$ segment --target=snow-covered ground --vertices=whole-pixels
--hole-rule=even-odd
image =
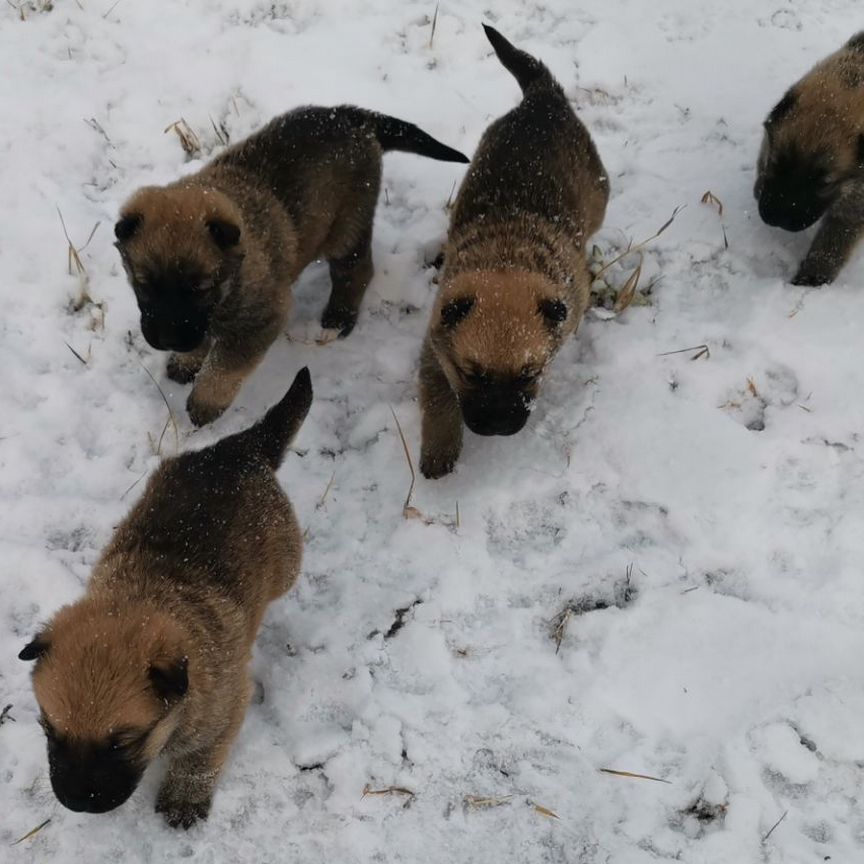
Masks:
[[[0,562],[0,707],[11,704],[0,730],[0,859],[25,862],[519,862],[735,864],[864,860],[864,617],[861,570],[864,559],[864,254],[859,253],[831,288],[804,291],[787,283],[813,234],[788,235],[761,225],[750,197],[763,116],[791,82],[864,25],[859,0],[562,0],[441,3],[432,40],[433,0],[119,0],[55,0],[53,10],[14,0],[0,6]],[[193,169],[169,125],[183,117],[200,138],[204,159],[220,146],[214,123],[236,141],[277,113],[300,104],[350,102],[402,116],[469,154],[489,121],[516,103],[518,87],[491,54],[480,25],[485,20],[549,63],[590,129],[612,178],[612,200],[597,245],[604,261],[655,232],[681,204],[676,221],[645,250],[640,288],[658,278],[650,305],[589,317],[558,358],[528,428],[507,440],[468,437],[458,471],[442,481],[417,481],[412,502],[424,519],[402,518],[410,476],[390,406],[398,416],[416,463],[419,451],[416,359],[435,289],[431,267],[447,227],[446,203],[464,168],[404,155],[387,155],[374,244],[377,272],[353,335],[333,345],[314,344],[329,282],[320,264],[303,275],[291,326],[226,415],[212,427],[194,432],[182,410],[187,390],[164,379],[164,359],[140,337],[134,300],[111,244],[117,206],[134,188]],[[152,812],[158,769],[123,808],[101,816],[68,813],[53,798],[28,671],[15,655],[42,620],[81,593],[90,567],[161,453],[201,446],[248,423],[279,397],[301,364],[309,364],[317,396],[311,414],[280,474],[308,534],[303,574],[295,591],[270,609],[252,665],[265,697],[251,707],[206,824],[178,834]],[[82,256],[92,301],[71,312],[81,281],[70,274],[58,207],[76,247],[100,224]],[[619,286],[639,261],[631,255],[609,272]],[[147,370],[157,378],[177,419],[176,437],[165,405]],[[603,769],[640,773],[665,782],[603,773]],[[415,794],[362,795],[394,786]],[[724,207],[699,202],[709,189]],[[9,845],[49,818],[34,837]]]

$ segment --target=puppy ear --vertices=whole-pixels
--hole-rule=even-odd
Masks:
[[[767,118],[764,124],[766,128],[771,128],[777,125],[781,122],[788,116],[795,106],[798,100],[797,93],[791,88],[772,109]]]
[[[134,234],[140,225],[143,217],[139,214],[130,214],[121,218],[115,225],[114,231],[117,239],[120,243],[128,241]]]
[[[563,323],[566,319],[568,315],[568,309],[564,302],[559,299],[549,299],[547,298],[540,301],[538,305],[539,310],[549,324],[556,325]]]
[[[236,246],[240,239],[241,232],[239,227],[233,223],[225,220],[214,219],[208,221],[206,225],[213,240],[220,249],[225,250],[231,247]]]
[[[460,322],[465,319],[475,304],[475,298],[467,296],[451,299],[442,307],[441,314],[441,321],[445,328],[452,329]]]
[[[42,634],[38,635],[19,652],[18,658],[24,661],[33,661],[42,657],[48,651],[50,644]]]
[[[154,689],[160,698],[167,703],[174,703],[184,696],[188,689],[188,657],[183,657],[171,662],[164,662],[154,663],[149,670],[149,678]]]

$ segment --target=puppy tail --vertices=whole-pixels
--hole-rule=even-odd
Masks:
[[[270,408],[260,421],[237,436],[238,442],[243,449],[260,455],[274,471],[281,465],[286,450],[295,437],[307,415],[312,402],[313,391],[308,367],[303,367],[297,374],[291,386],[285,395],[277,404]]]
[[[460,152],[438,141],[415,125],[391,116],[375,113],[373,117],[375,136],[385,152],[393,150],[412,153],[444,162],[469,163],[470,159]]]
[[[545,84],[554,84],[554,79],[551,73],[543,63],[528,53],[517,48],[491,26],[484,24],[484,30],[497,56],[506,69],[512,73],[525,95],[531,86],[539,82]]]

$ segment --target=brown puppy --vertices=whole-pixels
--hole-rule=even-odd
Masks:
[[[823,219],[810,248],[792,281],[799,285],[818,285],[833,282],[864,232],[864,36],[863,32],[855,36],[841,49],[818,64],[789,90],[772,110],[765,121],[754,192],[763,222],[792,231],[800,231]]]
[[[148,764],[164,752],[170,762],[155,805],[170,825],[187,827],[208,816],[215,785],[230,747],[242,723],[251,690],[247,668],[254,640],[266,606],[293,586],[300,568],[302,539],[294,512],[274,473],[308,411],[313,396],[308,370],[302,369],[285,397],[257,425],[204,449],[166,460],[152,477],[143,496],[119,527],[95,568],[85,597],[60,611],[19,656],[36,662],[33,684],[47,740],[51,783],[58,800],[71,810],[98,813],[116,808],[132,794]]]
[[[455,201],[438,293],[421,356],[420,391],[422,418],[421,472],[429,479],[451,472],[462,448],[462,423],[480,435],[512,435],[524,426],[546,367],[566,337],[575,331],[588,302],[591,281],[584,251],[587,238],[601,226],[608,198],[608,178],[588,132],[573,112],[562,89],[544,64],[513,46],[491,27],[483,28],[503,65],[515,76],[524,94],[521,104],[487,128]]]
[[[382,153],[397,149],[444,161],[469,162],[463,154],[443,145],[410,123],[350,106],[299,108],[278,118],[247,139],[224,152],[197,173],[164,187],[144,187],[124,204],[115,232],[122,260],[139,305],[143,335],[154,348],[172,351],[167,367],[168,377],[182,383],[197,378],[187,403],[190,418],[197,426],[214,420],[232,403],[241,385],[285,326],[291,302],[290,288],[304,268],[318,257],[329,260],[332,288],[321,325],[346,337],[354,327],[360,303],[372,276],[371,242],[374,213],[380,186]]]

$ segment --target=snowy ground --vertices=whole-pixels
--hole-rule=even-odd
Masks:
[[[864,861],[864,626],[860,570],[864,552],[863,253],[832,288],[811,292],[787,284],[812,235],[787,235],[760,224],[750,197],[762,118],[790,82],[864,25],[857,0],[579,0],[442,2],[431,47],[432,0],[161,0],[56,0],[51,12],[0,5],[0,367],[0,561],[0,706],[13,705],[0,729],[0,843],[3,861],[400,862],[726,863]],[[543,58],[559,77],[594,136],[612,179],[612,201],[597,244],[605,258],[655,232],[679,205],[688,205],[646,252],[640,286],[661,275],[650,305],[589,319],[559,357],[529,427],[509,440],[468,438],[457,473],[439,482],[417,481],[413,503],[427,519],[402,518],[410,478],[390,406],[418,459],[417,355],[435,287],[429,267],[446,231],[445,203],[464,169],[404,155],[388,155],[374,247],[378,270],[355,331],[344,343],[316,346],[317,322],[327,291],[325,267],[312,267],[299,284],[295,319],[229,413],[211,428],[194,432],[182,410],[187,390],[164,379],[164,358],[146,346],[110,234],[119,203],[135,188],[192,169],[169,125],[182,117],[199,134],[205,156],[220,146],[210,118],[237,140],[275,114],[299,104],[352,102],[403,116],[470,154],[488,122],[514,104],[519,91],[483,40],[482,19]],[[253,669],[266,695],[250,709],[206,825],[176,834],[152,812],[157,770],[124,807],[104,817],[72,814],[53,799],[27,666],[14,657],[41,620],[80,594],[90,567],[153,466],[168,412],[147,368],[166,392],[180,429],[165,431],[162,452],[203,445],[248,423],[276,399],[303,363],[311,367],[317,400],[281,475],[308,533],[304,573],[295,591],[272,608],[258,642]],[[68,272],[59,208],[77,246],[101,223],[82,257],[95,304],[70,313],[80,282]],[[600,773],[600,768],[643,773],[664,783]],[[365,786],[415,792],[362,797]],[[9,845],[48,818],[52,821],[31,839]],[[552,633],[569,607],[558,651]],[[637,262],[613,268],[619,285]],[[725,209],[699,202],[709,189]]]

